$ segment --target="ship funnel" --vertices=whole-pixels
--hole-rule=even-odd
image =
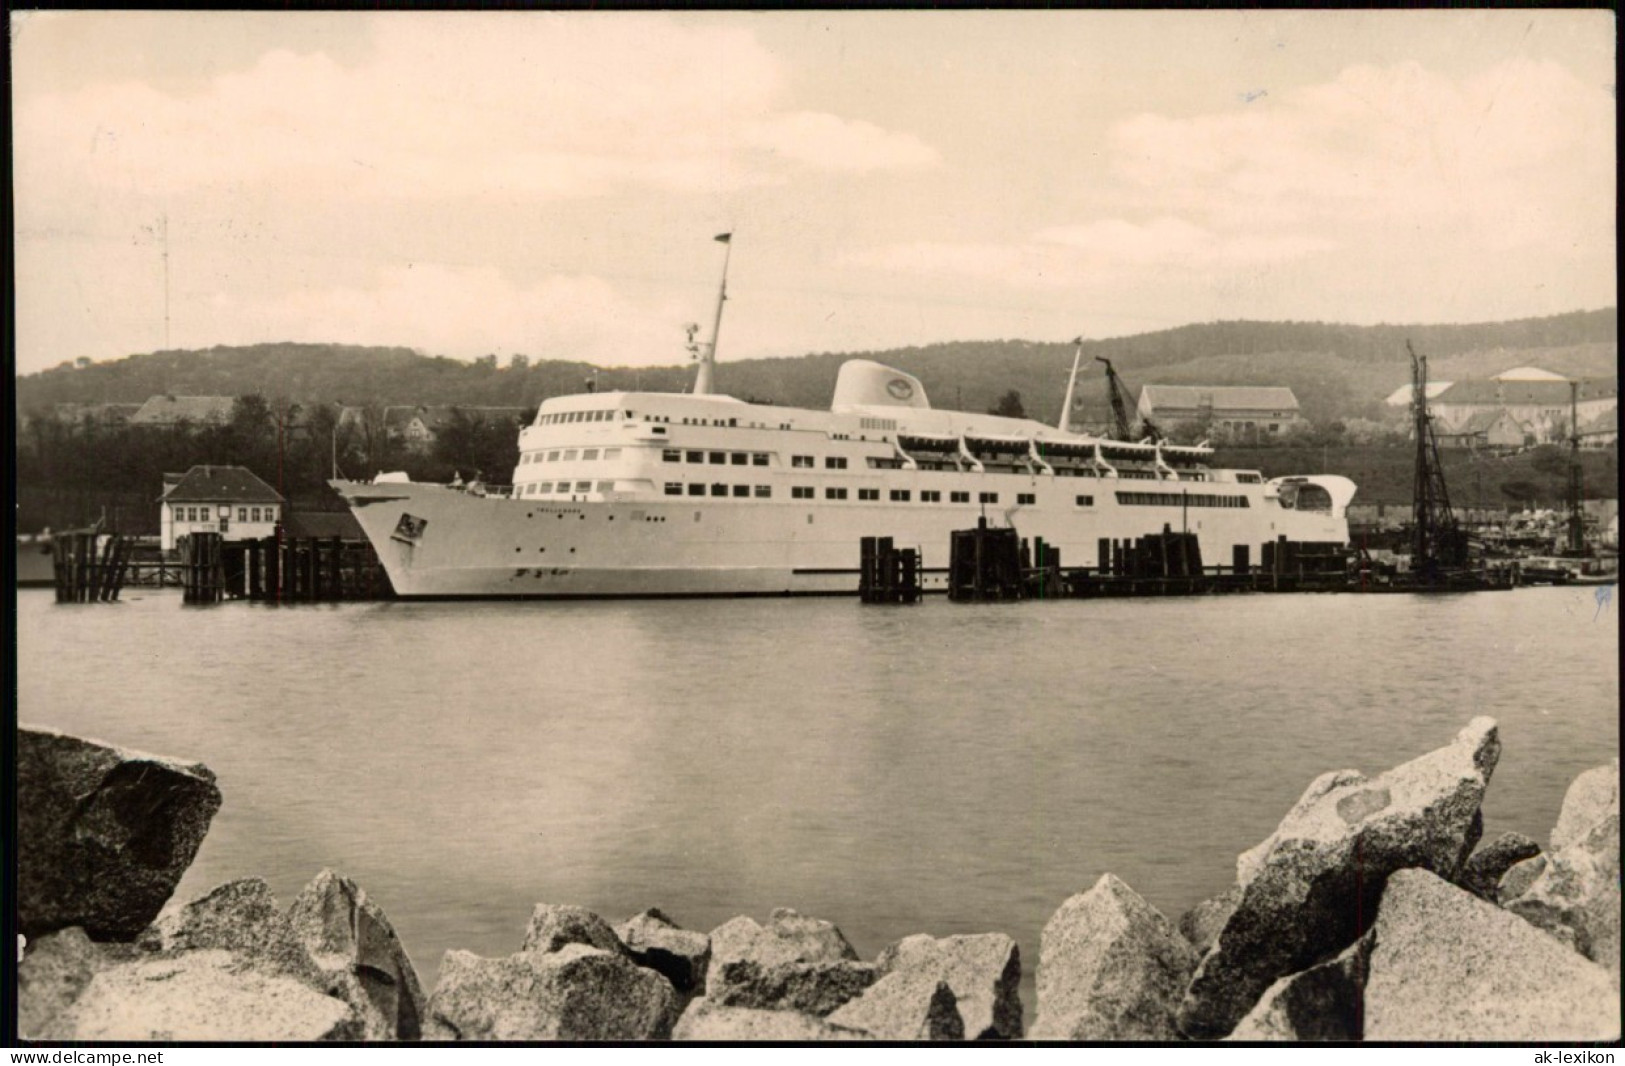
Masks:
[[[900,407],[918,409],[930,409],[922,382],[911,374],[867,360],[849,360],[840,367],[831,407],[833,411],[869,407]]]

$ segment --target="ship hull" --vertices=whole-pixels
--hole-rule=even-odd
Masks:
[[[1269,507],[1201,512],[1182,507],[1119,507],[1099,492],[1100,505],[1083,512],[1062,507],[991,509],[876,503],[820,506],[817,502],[666,498],[623,498],[544,501],[479,496],[441,486],[410,483],[366,484],[335,482],[370,539],[397,595],[406,598],[586,599],[733,596],[854,595],[858,592],[861,537],[880,536],[921,552],[923,591],[946,591],[950,531],[974,526],[982,516],[1058,548],[1065,566],[1095,566],[1100,539],[1130,539],[1170,529],[1196,532],[1207,565],[1231,563],[1233,545],[1246,545],[1256,565],[1264,542],[1278,539],[1346,543],[1346,524],[1341,517]]]

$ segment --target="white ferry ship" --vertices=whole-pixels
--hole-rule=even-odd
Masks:
[[[1245,546],[1255,566],[1267,541],[1347,542],[1346,508],[1356,489],[1337,475],[1265,479],[1256,471],[1211,468],[1209,447],[1121,441],[1072,432],[1032,420],[934,409],[917,377],[873,362],[855,359],[841,366],[828,412],[757,404],[713,392],[716,326],[710,344],[689,346],[699,361],[693,393],[591,392],[545,400],[521,436],[511,489],[501,495],[383,477],[372,483],[333,481],[368,536],[400,597],[539,598],[857,594],[862,536],[881,536],[920,550],[923,590],[946,590],[951,531],[973,526],[982,517],[1058,548],[1067,566],[1097,566],[1101,540],[1130,539],[1169,529],[1196,533],[1205,562],[1230,564],[1235,546]]]

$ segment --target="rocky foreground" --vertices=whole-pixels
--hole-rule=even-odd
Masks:
[[[516,1040],[885,1041],[1038,1040],[1085,1041],[1607,1041],[1620,1038],[1620,854],[1618,760],[1583,774],[1570,787],[1547,847],[1514,833],[1481,847],[1481,803],[1501,750],[1494,721],[1476,718],[1448,745],[1372,778],[1348,769],[1317,777],[1271,836],[1238,858],[1235,886],[1173,923],[1112,874],[1062,904],[1043,930],[1038,962],[1036,1018],[1024,1030],[1018,945],[1006,935],[909,936],[865,962],[832,923],[778,909],[765,924],[740,916],[707,933],[683,929],[654,908],[615,926],[581,907],[537,903],[517,952],[501,959],[447,951],[436,989],[427,994],[386,916],[353,881],[324,870],[284,908],[259,879],[234,880],[187,904],[164,907],[201,843],[222,797],[208,768],[25,726],[19,729],[19,922],[27,940],[19,970],[20,1033],[44,1041],[512,1041]]]

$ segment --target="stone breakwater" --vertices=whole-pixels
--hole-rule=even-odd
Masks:
[[[1371,778],[1348,769],[1317,777],[1269,837],[1238,857],[1234,887],[1173,922],[1111,873],[1060,905],[1041,933],[1035,1018],[1024,1025],[1019,946],[1007,935],[909,936],[864,961],[833,923],[781,908],[764,924],[742,915],[707,933],[685,929],[655,908],[615,925],[581,907],[538,903],[515,953],[499,959],[447,951],[436,988],[426,991],[384,912],[353,881],[324,869],[284,908],[258,878],[232,881],[186,904],[167,903],[222,801],[208,768],[30,727],[19,728],[19,922],[26,939],[19,969],[20,1033],[42,1041],[506,1041],[523,1040],[866,1041],[1056,1040],[1061,1041],[1606,1041],[1620,1038],[1620,873],[1618,760],[1580,775],[1569,790],[1546,847],[1515,833],[1481,846],[1481,804],[1501,751],[1495,722],[1478,717],[1445,746]]]

